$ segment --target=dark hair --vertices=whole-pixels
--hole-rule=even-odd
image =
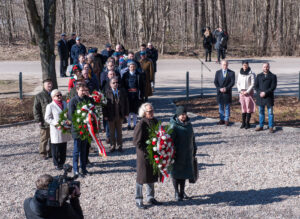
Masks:
[[[243,62],[242,60],[242,65],[245,64],[249,65],[249,62],[244,60]]]
[[[45,175],[42,175],[38,178],[36,182],[35,182],[37,189],[41,190],[45,190],[48,189],[48,185],[53,181],[53,177],[52,176],[48,174],[43,174]]]
[[[118,82],[118,77],[114,76],[116,77],[112,77],[109,81],[109,84],[111,84],[112,80],[117,80]]]
[[[128,51],[128,56],[130,54],[134,55],[134,52],[130,51],[129,53]]]
[[[146,44],[142,43],[144,44],[139,45],[142,47],[147,47]]]
[[[79,83],[77,83],[76,86],[76,90],[79,90],[81,88],[87,88],[87,85],[83,82]]]
[[[49,82],[53,83],[51,79],[50,78],[48,78],[42,81],[44,82],[42,83]]]

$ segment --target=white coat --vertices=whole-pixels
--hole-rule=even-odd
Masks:
[[[60,107],[53,101],[51,103],[47,105],[45,115],[45,121],[50,124],[50,135],[51,143],[56,144],[60,143],[64,143],[70,140],[71,139],[71,135],[69,134],[64,134],[63,135],[62,130],[57,129],[57,127],[54,127],[58,124],[59,118],[59,116],[62,111]],[[63,101],[63,108],[66,109],[67,107],[67,105],[65,101]]]

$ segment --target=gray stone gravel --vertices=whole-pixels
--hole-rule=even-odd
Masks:
[[[249,131],[239,129],[239,124],[234,124],[230,127],[216,126],[216,120],[203,118],[190,114],[194,128],[198,150],[197,155],[199,163],[200,173],[199,181],[195,184],[187,183],[186,192],[193,199],[178,203],[174,201],[174,191],[170,180],[164,183],[155,184],[157,200],[163,202],[163,206],[151,207],[146,210],[138,210],[135,206],[135,173],[136,160],[135,149],[132,144],[132,131],[126,131],[124,125],[124,152],[110,154],[106,159],[92,153],[90,159],[95,165],[88,170],[94,174],[85,178],[80,178],[82,195],[80,199],[85,218],[239,218],[300,218],[300,175],[299,153],[300,131],[296,129],[279,129],[275,134],[270,134],[266,131],[256,133],[253,126]],[[24,218],[23,205],[24,199],[34,194],[35,188],[34,183],[38,176],[45,173],[56,175],[61,172],[54,170],[51,160],[43,161],[39,159],[38,150],[38,139],[39,133],[37,123],[28,125],[4,128],[0,128],[0,177],[0,218]],[[166,122],[174,112],[175,108],[170,98],[165,98],[162,93],[149,99],[154,103],[157,118]],[[67,163],[72,164],[72,142],[69,142]]]

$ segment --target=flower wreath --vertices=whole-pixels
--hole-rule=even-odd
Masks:
[[[154,174],[158,173],[162,174],[161,182],[164,182],[164,179],[169,177],[168,173],[170,170],[171,166],[174,162],[175,151],[174,150],[174,144],[172,139],[170,136],[172,130],[169,125],[162,127],[161,122],[157,122],[159,123],[149,129],[149,138],[146,142],[147,146],[148,157],[149,161],[153,168]]]
[[[60,130],[62,130],[62,133],[70,133],[71,123],[71,121],[67,119],[67,117],[68,109],[63,110],[61,113],[60,112],[58,123],[55,127]]]

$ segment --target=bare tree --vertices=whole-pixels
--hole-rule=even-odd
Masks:
[[[36,36],[38,41],[38,45],[40,49],[40,54],[42,69],[42,78],[45,79],[50,78],[53,82],[54,88],[57,88],[57,83],[55,67],[55,61],[54,46],[55,48],[54,40],[56,17],[56,0],[44,0],[44,11],[43,18],[44,16],[43,25],[40,16],[38,12],[35,0],[24,0],[26,9],[30,19],[29,18],[30,22],[33,27]]]

